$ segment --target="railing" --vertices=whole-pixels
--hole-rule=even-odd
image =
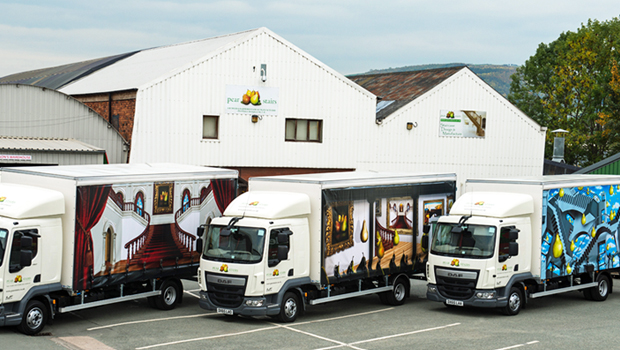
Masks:
[[[378,232],[381,239],[384,250],[388,250],[393,248],[394,235],[394,231],[382,227],[378,221],[376,221],[377,232]],[[378,244],[378,240],[376,236],[375,234],[375,246]],[[375,256],[377,256],[377,253],[375,253]]]
[[[195,240],[198,238],[196,236],[184,230],[179,226],[178,221],[179,217],[186,211],[182,206],[175,214],[175,221],[176,233],[178,241],[181,244],[191,253]],[[190,206],[192,207],[199,206],[202,201],[200,197],[196,198],[190,198]]]
[[[143,215],[142,217],[146,219],[147,223],[144,230],[141,234],[124,245],[127,250],[127,260],[131,260],[140,249],[145,245],[147,236],[148,230],[150,226],[150,215],[142,210]],[[124,203],[127,204],[134,204],[132,203]]]

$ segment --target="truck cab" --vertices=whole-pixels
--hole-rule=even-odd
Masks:
[[[527,237],[531,236],[531,216],[533,212],[533,200],[530,195],[514,193],[492,193],[466,193],[455,203],[449,215],[440,217],[435,227],[430,244],[427,277],[428,282],[427,299],[443,302],[447,305],[501,308],[508,312],[519,312],[514,303],[522,299],[510,301],[514,286],[521,281],[531,279],[531,248]],[[518,296],[524,296],[522,290]],[[520,236],[527,238],[519,240]]]
[[[34,334],[44,327],[45,321],[53,311],[47,294],[51,291],[61,289],[59,272],[61,263],[62,239],[62,229],[60,215],[64,214],[64,199],[61,193],[52,190],[38,189],[27,186],[8,184],[0,184],[0,326],[18,326],[21,331],[28,334]]]
[[[203,249],[199,273],[201,288],[200,307],[227,315],[238,314],[252,316],[277,316],[285,322],[293,321],[303,307],[303,296],[299,287],[310,283],[309,274],[309,227],[308,216],[310,212],[309,198],[306,194],[285,193],[253,192],[244,194],[237,199],[226,209],[224,216],[213,220],[204,234]]]

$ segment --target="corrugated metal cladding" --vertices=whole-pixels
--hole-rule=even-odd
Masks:
[[[138,90],[130,162],[170,161],[217,166],[330,168],[337,169],[355,168],[359,158],[364,157],[360,145],[373,136],[375,128],[375,96],[264,28],[255,35],[227,47],[173,75]],[[279,116],[264,116],[256,123],[252,123],[249,114],[225,114],[225,91],[227,85],[279,88]],[[285,122],[287,118],[317,119],[323,122],[322,142],[285,142]],[[219,140],[202,140],[202,122],[204,114],[219,116]],[[267,80],[263,83],[260,78],[260,64],[267,64]]]
[[[468,69],[464,68],[459,72],[385,119],[379,127],[380,132],[366,143],[368,157],[361,162],[358,170],[398,170],[440,172],[456,172],[461,189],[465,179],[472,178],[542,175],[545,133],[539,125],[520,111]],[[447,137],[439,135],[440,110],[469,110],[486,112],[486,130],[484,138]],[[408,131],[406,126],[409,121],[416,126]]]
[[[19,166],[42,165],[75,165],[98,164],[104,164],[105,156],[104,152],[88,152],[66,151],[53,151],[31,150],[8,150],[0,149],[0,167],[5,166]],[[12,156],[10,158],[3,156]]]
[[[126,142],[114,128],[103,118],[86,106],[73,98],[57,91],[28,85],[0,84],[0,137],[58,138],[74,139],[95,147],[105,150],[109,163],[126,163],[127,157]],[[77,164],[71,161],[63,164]],[[64,154],[61,160],[68,156]]]

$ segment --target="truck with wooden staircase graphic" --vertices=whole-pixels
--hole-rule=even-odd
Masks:
[[[16,326],[25,334],[36,334],[59,313],[68,312],[146,297],[152,306],[166,310],[171,309],[182,300],[183,290],[181,279],[195,279],[200,257],[196,250],[197,228],[220,215],[236,194],[238,171],[176,164],[116,164],[112,165],[55,166],[3,168],[0,174],[0,326]]]
[[[284,322],[292,322],[309,306],[369,294],[378,294],[382,302],[393,305],[403,304],[410,291],[410,277],[423,276],[427,253],[421,248],[422,228],[433,215],[442,215],[455,198],[456,174],[423,174],[367,172],[339,172],[331,173],[250,178],[249,191],[236,198],[227,208],[222,217],[213,220],[199,245],[203,246],[199,273],[200,307],[226,315],[265,316],[277,317]]]

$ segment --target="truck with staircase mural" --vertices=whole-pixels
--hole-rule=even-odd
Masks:
[[[218,216],[236,195],[238,172],[231,170],[174,164],[115,164],[107,165],[23,167],[2,168],[0,175],[0,326],[16,326],[25,334],[37,334],[57,314],[147,297],[150,305],[165,310],[171,309],[182,300],[183,290],[181,279],[195,279],[201,253],[196,252],[197,228]]]
[[[517,315],[530,299],[573,291],[582,291],[585,299],[603,302],[612,291],[613,278],[620,270],[619,238],[620,176],[596,175],[559,175],[509,179],[471,179],[466,181],[464,193],[454,204],[449,214],[439,218],[432,236],[427,269],[427,298],[451,306],[463,306],[499,308],[507,315]]]
[[[203,248],[199,272],[200,307],[226,315],[265,316],[277,317],[284,322],[293,322],[307,306],[370,294],[378,294],[382,302],[393,305],[401,305],[409,294],[411,277],[423,277],[427,253],[420,248],[424,226],[433,215],[442,215],[455,198],[456,174],[427,174],[360,172],[329,173],[250,178],[249,191],[236,198],[227,208],[222,217],[213,220],[200,244]]]

